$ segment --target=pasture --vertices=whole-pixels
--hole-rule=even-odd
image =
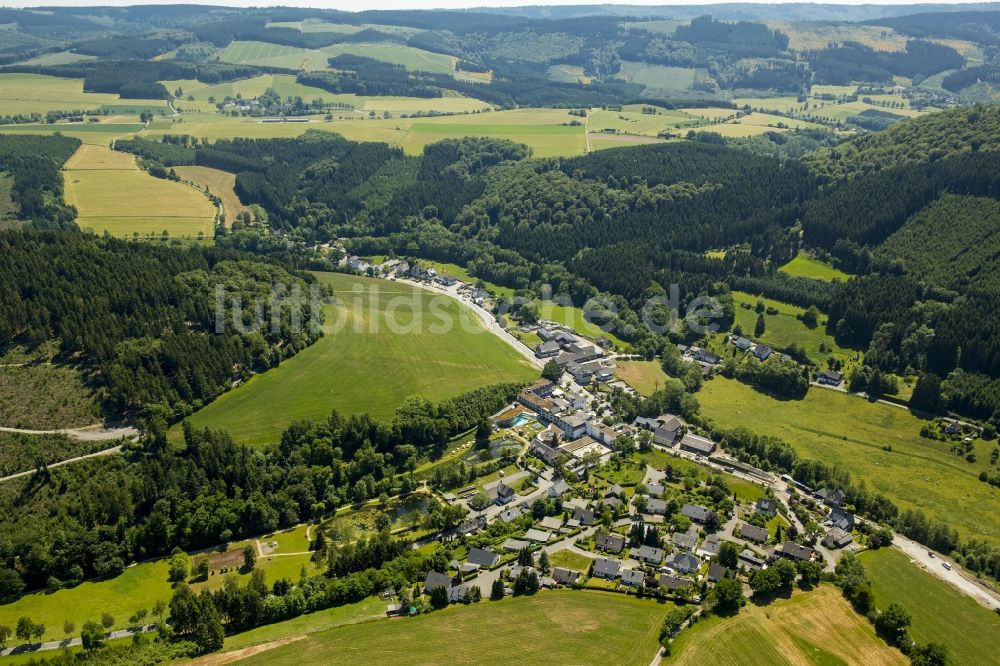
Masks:
[[[211,113],[186,115],[180,119],[156,119],[142,135],[146,138],[156,138],[166,134],[182,133],[211,140],[239,137],[254,138],[293,138],[311,129],[336,132],[353,141],[378,141],[401,147],[409,154],[420,154],[426,145],[443,139],[476,136],[504,138],[529,145],[536,157],[580,155],[586,151],[586,137],[583,126],[566,126],[573,117],[564,109],[519,109],[519,110],[420,118],[365,119],[361,114],[356,119],[324,121],[323,116],[313,116],[308,123],[264,123],[252,118],[232,117]]]
[[[684,91],[690,90],[699,70],[692,68],[674,67],[636,62],[622,61],[621,75],[630,82],[643,85],[650,89],[657,90]]]
[[[506,381],[528,381],[538,373],[516,352],[484,328],[477,315],[453,299],[406,284],[338,274],[318,274],[319,279],[333,288],[337,303],[326,307],[325,336],[276,368],[256,376],[189,417],[193,426],[227,429],[236,441],[259,445],[275,441],[293,419],[325,419],[334,408],[346,414],[368,413],[377,418],[389,418],[404,399],[415,394],[435,402],[487,384]]]
[[[706,382],[697,396],[703,414],[722,427],[745,426],[754,432],[782,438],[802,457],[840,466],[851,473],[854,482],[863,482],[892,500],[902,509],[922,509],[928,518],[942,520],[958,530],[963,537],[978,537],[1000,544],[1000,517],[992,508],[1000,497],[1000,490],[978,480],[979,471],[987,467],[992,443],[977,440],[974,447],[979,461],[970,464],[949,450],[949,444],[921,438],[919,432],[924,422],[906,410],[837,391],[812,387],[803,400],[784,400],[771,397],[737,381],[717,377]]]
[[[655,114],[643,113],[640,107],[633,108],[627,107],[621,111],[592,110],[587,122],[587,129],[592,133],[597,133],[609,128],[621,133],[634,134],[656,137],[660,132],[673,131],[684,128],[696,127],[705,124],[705,119],[687,113],[683,111],[673,111],[661,109]]]
[[[986,609],[945,582],[925,571],[900,551],[891,547],[861,553],[860,558],[871,580],[877,606],[882,610],[892,601],[898,602],[912,614],[910,633],[918,643],[937,642],[946,645],[952,664],[987,664],[996,658],[997,645],[983,640],[987,636],[1000,637],[1000,616]]]
[[[0,73],[0,115],[8,115],[37,113],[44,114],[50,111],[93,111],[104,105],[114,105],[122,102],[117,94],[83,92],[83,79],[62,78],[35,74],[9,73]],[[157,106],[166,109],[166,103],[161,100],[125,100],[128,104]]]
[[[66,201],[78,209],[77,224],[83,229],[92,229],[98,233],[106,232],[118,237],[155,237],[166,231],[171,237],[194,238],[200,235],[212,238],[216,209],[204,194],[192,186],[157,178],[138,168],[134,156],[116,152],[104,146],[82,145],[67,163],[64,174]]]
[[[391,43],[345,43],[335,44],[318,49],[309,49],[256,41],[234,41],[221,52],[220,59],[224,62],[279,67],[301,70],[321,70],[327,68],[329,58],[344,54],[371,58],[392,64],[402,65],[411,71],[426,71],[434,73],[454,73],[456,58],[413,47]]]
[[[0,134],[23,134],[46,135],[57,133],[80,139],[84,144],[106,147],[115,139],[129,137],[143,129],[143,125],[138,123],[57,123],[55,124],[20,124],[0,125]]]
[[[821,280],[829,282],[835,279],[846,281],[852,276],[826,263],[821,261],[804,252],[800,251],[794,258],[782,266],[778,270],[794,277],[802,277]]]
[[[615,594],[560,590],[495,602],[484,601],[470,606],[460,606],[409,619],[350,625],[312,634],[303,639],[249,657],[242,663],[293,664],[297,666],[303,663],[354,664],[359,662],[387,664],[402,662],[417,664],[440,664],[445,653],[449,663],[480,663],[486,654],[501,654],[513,663],[608,663],[645,666],[657,651],[657,632],[667,605]]]
[[[710,617],[682,631],[673,644],[673,656],[665,662],[682,665],[711,664],[715,666],[735,666],[745,664],[793,665],[814,664],[854,666],[908,664],[909,660],[878,637],[866,618],[856,613],[835,587],[824,585],[810,592],[794,592],[791,597],[760,606],[750,603],[733,618]]]
[[[735,325],[740,326],[745,336],[753,337],[757,318],[756,305],[759,299],[766,307],[777,311],[777,315],[764,312],[765,331],[758,339],[771,346],[779,348],[787,348],[793,343],[805,350],[810,359],[819,364],[825,363],[827,359],[832,356],[846,363],[855,352],[839,346],[832,335],[827,334],[825,327],[826,317],[821,317],[816,328],[811,328],[797,318],[805,312],[803,308],[771,299],[761,298],[744,292],[734,291],[732,295],[735,307]],[[820,350],[821,345],[825,345],[826,352]]]
[[[150,609],[157,600],[169,602],[174,590],[173,584],[169,581],[169,557],[132,565],[125,569],[123,573],[111,579],[84,582],[77,586],[49,593],[41,592],[26,595],[12,603],[0,605],[0,625],[15,626],[19,617],[26,616],[46,627],[42,640],[58,640],[65,637],[62,631],[65,621],[75,622],[77,633],[87,620],[100,620],[102,612],[111,614],[115,621],[112,630],[128,628],[127,618],[141,608]],[[281,578],[297,580],[303,566],[309,574],[316,573],[310,559],[311,553],[282,556],[278,555],[259,556],[255,568],[263,571],[268,585]],[[190,582],[192,589],[196,592],[206,588],[212,590],[222,587],[226,575],[217,570],[206,581]],[[242,548],[253,540],[229,544],[228,551],[239,555],[232,561],[242,563]],[[238,577],[241,586],[246,584],[249,573],[229,572]],[[189,568],[202,557],[196,554],[190,557]],[[205,551],[217,560],[220,553],[213,551]]]
[[[669,377],[663,370],[659,361],[618,361],[615,373],[616,378],[625,382],[640,394],[648,396],[655,390],[664,386]]]
[[[231,225],[239,214],[248,209],[240,201],[234,190],[236,175],[231,173],[208,167],[196,166],[183,166],[175,168],[175,172],[184,180],[188,180],[203,188],[221,200],[227,224]]]
[[[739,108],[749,107],[753,110],[770,111],[785,113],[789,113],[801,109],[802,105],[795,96],[773,96],[775,97],[755,98],[736,98],[732,100]]]

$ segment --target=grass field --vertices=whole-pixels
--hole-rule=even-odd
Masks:
[[[490,106],[484,102],[466,97],[421,98],[386,96],[362,96],[351,94],[333,94],[322,89],[297,83],[294,75],[263,75],[231,82],[209,85],[195,80],[163,81],[164,85],[172,92],[179,88],[183,91],[183,97],[192,96],[196,102],[207,102],[212,97],[219,103],[226,97],[235,97],[239,94],[246,98],[258,97],[271,87],[281,98],[300,97],[307,101],[320,99],[327,103],[349,104],[359,111],[388,111],[395,114],[410,114],[418,111],[465,112],[479,110]],[[182,107],[192,104],[185,99],[177,102]]]
[[[622,133],[643,135],[655,137],[662,131],[675,131],[679,129],[704,125],[706,121],[704,118],[681,111],[673,111],[662,109],[656,114],[643,114],[640,105],[630,105],[621,111],[595,110],[591,112],[586,126],[591,133],[597,133],[605,129],[612,129]]]
[[[86,620],[100,620],[101,613],[110,613],[115,620],[114,630],[128,627],[127,618],[140,608],[150,609],[157,600],[169,602],[174,589],[168,579],[169,561],[165,558],[128,567],[123,573],[113,579],[82,583],[78,586],[49,593],[41,592],[27,595],[12,603],[0,605],[0,625],[15,626],[19,617],[28,615],[34,622],[45,624],[46,630],[42,640],[56,640],[64,638],[62,631],[64,622],[68,620],[75,623],[78,632]],[[315,573],[308,555],[258,557],[256,568],[263,571],[268,585],[281,578],[298,580],[301,568],[305,566],[310,574]],[[197,592],[204,588],[212,590],[220,588],[224,584],[225,575],[217,571],[207,582],[195,582],[190,585]],[[230,551],[237,551],[238,561],[242,562],[242,550],[247,541],[230,544]],[[241,585],[245,585],[250,573],[238,573]],[[195,554],[192,563],[201,557]]]
[[[403,66],[410,70],[452,74],[455,68],[455,58],[413,47],[390,43],[340,43],[318,49],[309,49],[256,41],[234,41],[221,52],[220,58],[223,62],[280,67],[304,70],[319,70],[327,68],[329,58],[344,54],[366,57]]]
[[[877,606],[883,609],[892,601],[898,602],[912,614],[911,634],[918,643],[937,642],[946,645],[952,664],[981,664],[994,663],[997,659],[1000,636],[1000,616],[988,610],[912,562],[905,554],[893,548],[883,548],[876,551],[865,551],[859,556],[871,580]],[[983,640],[991,636],[994,640]]]
[[[807,327],[798,317],[804,312],[803,308],[771,299],[761,298],[744,292],[734,291],[732,294],[735,306],[735,325],[741,326],[744,336],[753,337],[758,314],[755,307],[758,300],[763,301],[766,308],[776,309],[778,314],[773,315],[764,313],[765,331],[759,340],[774,347],[786,348],[793,343],[805,349],[810,359],[820,364],[825,363],[828,357],[832,356],[846,362],[856,352],[839,346],[831,335],[827,334],[825,328],[825,317],[820,317],[820,323],[814,328]],[[820,352],[820,345],[825,343],[828,352]],[[751,305],[749,309],[741,305]]]
[[[839,23],[797,21],[793,23],[780,21],[768,21],[768,27],[782,31],[789,36],[789,48],[799,51],[822,49],[831,42],[840,43],[847,41],[859,42],[880,51],[903,51],[906,46],[907,37],[887,27]]]
[[[175,168],[176,173],[183,179],[188,180],[208,189],[211,194],[219,198],[222,202],[227,224],[231,224],[241,212],[248,209],[240,201],[234,190],[236,178],[235,174],[207,167],[197,166],[183,166]]]
[[[747,664],[790,665],[815,664],[825,666],[856,666],[906,664],[910,662],[899,651],[886,645],[876,634],[866,618],[856,613],[835,587],[824,585],[810,592],[796,592],[789,599],[779,600],[764,606],[749,604],[734,618],[712,617],[684,630],[674,642],[673,656],[664,663],[687,665],[739,666]]]
[[[326,336],[278,367],[225,394],[189,419],[195,426],[227,429],[237,441],[260,444],[274,441],[293,419],[325,419],[334,407],[344,413],[368,413],[377,418],[388,418],[406,397],[417,394],[435,402],[492,382],[529,380],[538,373],[511,348],[484,329],[476,314],[455,300],[404,284],[338,274],[319,274],[320,280],[333,288],[339,304],[327,307]],[[454,324],[448,332],[440,332],[442,320]],[[399,325],[391,331],[390,314]],[[421,318],[414,317],[415,308],[422,312]]]
[[[641,394],[649,396],[656,388],[662,388],[669,377],[663,370],[659,361],[623,361],[617,363],[617,367],[615,372],[616,378],[623,380],[630,386]]]
[[[117,94],[83,92],[83,79],[62,78],[33,74],[9,73],[0,73],[0,115],[26,114],[34,112],[44,114],[50,111],[94,110],[105,104],[118,104],[122,102]],[[159,100],[128,100],[127,103],[149,105],[166,108],[166,102]]]
[[[565,109],[520,109],[519,110],[427,118],[363,119],[324,121],[323,116],[316,116],[310,123],[263,123],[251,118],[236,118],[208,113],[187,115],[178,122],[167,120],[154,121],[142,137],[153,138],[168,134],[182,133],[211,140],[237,137],[260,138],[298,136],[311,129],[336,132],[351,140],[384,142],[401,147],[409,154],[420,154],[426,145],[443,139],[470,136],[483,136],[509,139],[531,146],[534,157],[564,156],[584,154],[586,145],[584,127],[563,125],[573,119]]]
[[[98,233],[106,231],[114,236],[130,237],[137,233],[140,237],[159,236],[164,229],[173,237],[196,237],[200,234],[212,238],[215,208],[203,193],[190,186],[154,177],[139,169],[132,155],[116,152],[102,146],[84,145],[68,161],[64,173],[66,201],[78,209],[77,223],[83,229],[92,229]]]
[[[552,301],[538,301],[539,319],[552,321],[572,328],[578,333],[593,340],[602,336],[607,338],[620,348],[625,349],[631,345],[612,333],[604,331],[601,326],[586,319],[584,310],[578,307],[559,305]]]
[[[588,572],[593,559],[567,549],[560,549],[550,555],[550,566],[566,568],[584,573]]]
[[[630,82],[642,85],[654,90],[662,90],[685,91],[690,90],[699,70],[691,68],[674,67],[636,62],[622,61],[621,66],[621,75]]]
[[[782,266],[778,270],[792,276],[823,280],[829,282],[836,278],[846,282],[852,276],[801,251],[791,260]]]
[[[84,144],[102,146],[109,146],[114,139],[129,137],[143,129],[143,125],[136,123],[101,123],[97,124],[69,123],[58,123],[56,124],[22,124],[0,125],[0,134],[21,134],[48,135],[57,133],[80,139]]]
[[[795,110],[800,109],[802,105],[795,96],[773,96],[775,97],[757,98],[738,98],[731,100],[741,108],[748,106],[752,109],[758,109],[768,111],[775,111],[785,113]]]
[[[309,635],[304,639],[259,654],[242,662],[247,664],[360,663],[387,664],[391,663],[428,664],[442,663],[442,654],[447,663],[482,663],[485,655],[499,655],[513,663],[543,663],[562,664],[607,663],[645,666],[657,651],[657,631],[667,606],[650,601],[599,592],[551,591],[527,597],[455,607],[410,619],[356,624]]]
[[[863,481],[896,502],[903,509],[922,509],[929,517],[944,520],[966,537],[977,536],[1000,544],[1000,516],[992,509],[1000,497],[1000,491],[978,480],[979,470],[987,468],[991,443],[977,440],[975,447],[979,462],[971,464],[949,451],[948,444],[921,438],[918,433],[924,422],[905,410],[832,390],[811,388],[804,400],[794,401],[775,399],[739,382],[718,377],[706,383],[697,395],[703,413],[723,427],[745,426],[754,432],[782,438],[804,457],[839,465],[850,472],[855,482]]]
[[[81,54],[70,51],[59,51],[51,53],[45,53],[36,57],[23,61],[18,64],[50,66],[68,64],[78,62],[93,60],[97,58],[96,56]]]
[[[29,429],[44,430],[91,425],[101,420],[101,411],[93,390],[86,385],[83,375],[75,367],[42,364],[10,367],[0,367],[0,426]]]

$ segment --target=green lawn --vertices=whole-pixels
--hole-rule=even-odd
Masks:
[[[744,335],[777,348],[785,348],[794,343],[804,348],[811,359],[818,364],[823,364],[828,357],[832,356],[846,362],[855,352],[849,349],[840,347],[831,335],[825,332],[825,317],[820,317],[820,323],[814,328],[807,327],[797,316],[803,314],[804,308],[738,291],[732,292],[735,308],[735,324],[741,327]],[[754,332],[758,314],[754,308],[758,300],[762,300],[767,308],[774,308],[779,312],[773,316],[764,312],[765,328],[763,335],[756,337]],[[829,351],[821,352],[819,347],[823,342]],[[724,353],[729,354],[733,350],[729,347]],[[741,307],[749,304],[750,308]]]
[[[582,572],[586,574],[589,570],[590,565],[593,561],[593,559],[566,549],[562,549],[555,552],[550,555],[550,566],[555,567],[560,567]]]
[[[258,444],[276,441],[282,431],[295,419],[325,419],[334,408],[346,414],[368,413],[377,418],[389,418],[404,399],[415,394],[435,402],[487,384],[508,381],[527,381],[537,376],[537,371],[515,351],[485,329],[477,315],[453,299],[406,284],[339,274],[318,274],[321,281],[332,286],[339,304],[326,307],[325,337],[274,369],[261,374],[226,394],[189,418],[194,426],[227,429],[237,441]]]
[[[1000,544],[1000,517],[995,510],[1000,491],[978,480],[979,471],[987,467],[991,442],[976,441],[978,463],[970,463],[950,452],[948,444],[921,438],[918,433],[924,422],[905,410],[832,390],[811,388],[803,400],[778,400],[739,382],[718,377],[706,383],[698,394],[703,414],[724,427],[746,426],[752,431],[782,438],[804,457],[839,465],[851,472],[853,478],[885,494],[903,508],[921,508],[930,517],[944,520],[967,537],[978,536]]]
[[[365,663],[376,664],[405,663],[411,664],[482,663],[486,655],[497,655],[512,663],[602,663],[647,665],[657,651],[657,631],[668,606],[622,595],[575,591],[553,591],[499,602],[484,601],[471,606],[459,606],[410,619],[372,622],[341,627],[310,635],[306,638],[250,657],[245,663],[300,665],[304,663],[347,664]]]
[[[659,361],[625,361],[617,363],[617,367],[615,372],[616,378],[621,379],[639,393],[648,396],[655,390],[664,386],[669,377],[663,370]]]
[[[792,260],[782,266],[778,270],[792,276],[810,278],[828,281],[839,279],[843,281],[850,279],[850,275],[824,262],[818,260],[803,252],[799,252]]]
[[[942,643],[947,647],[952,664],[980,664],[995,663],[1000,647],[1000,617],[910,561],[905,554],[893,548],[885,548],[875,551],[865,551],[860,557],[871,579],[877,606],[884,609],[891,601],[898,602],[912,614],[911,634],[918,643],[935,642]]]
[[[905,664],[910,663],[899,651],[886,645],[876,634],[867,619],[855,612],[835,587],[824,585],[811,592],[796,592],[788,599],[780,599],[761,607],[750,602],[735,618],[709,617],[682,631],[672,645],[672,656],[665,663],[689,665],[742,666],[749,664],[787,665],[814,664],[821,666],[854,666]]]

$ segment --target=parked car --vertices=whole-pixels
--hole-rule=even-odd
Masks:
[[[927,557],[933,558],[935,557],[934,553],[932,551],[928,551],[927,555],[929,556]]]
[[[945,569],[950,571],[952,568],[952,566],[948,563],[946,562],[942,562],[942,565]]]

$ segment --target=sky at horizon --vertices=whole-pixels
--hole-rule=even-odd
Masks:
[[[545,0],[538,2],[522,0],[384,0],[374,3],[369,0],[300,0],[281,2],[234,0],[13,0],[0,0],[0,6],[10,8],[49,6],[113,6],[181,4],[198,4],[239,7],[294,7],[316,9],[337,9],[347,11],[356,11],[378,9],[459,9],[493,7],[552,6],[578,5],[630,5],[645,6],[682,5],[701,6],[717,4],[785,4],[872,5],[973,4],[963,0],[881,0],[874,2],[870,0],[840,0],[833,2],[803,2],[799,0],[740,0],[736,3],[720,2],[716,0],[689,0],[681,2],[665,2],[661,0],[609,0],[602,2],[590,2],[578,0]],[[987,2],[978,4],[997,4]]]

